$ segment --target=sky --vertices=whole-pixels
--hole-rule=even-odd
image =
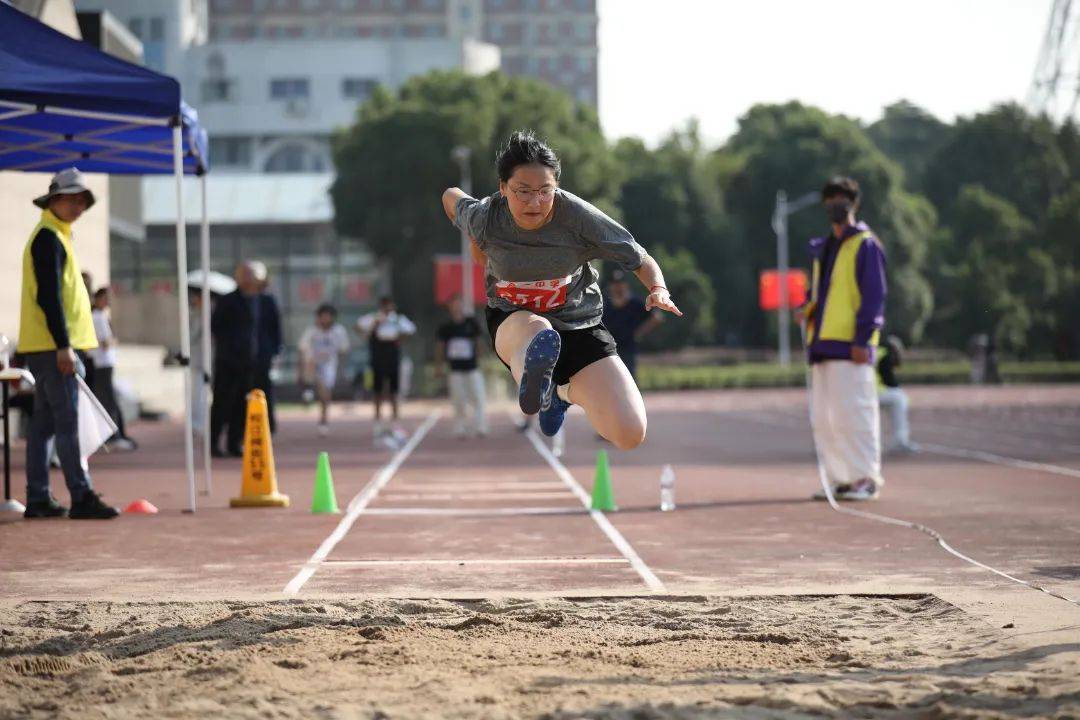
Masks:
[[[692,117],[698,118],[704,139],[711,145],[721,144],[737,127],[738,118],[755,103],[798,101],[871,122],[879,117],[884,106],[905,98],[947,121],[984,110],[997,102],[1026,99],[1053,0],[857,0],[831,3],[802,0],[599,0],[599,112],[606,137],[638,136],[653,146]]]

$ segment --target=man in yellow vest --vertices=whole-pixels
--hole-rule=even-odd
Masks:
[[[89,476],[81,462],[78,432],[78,406],[79,388],[76,375],[85,372],[75,352],[97,348],[89,298],[74,251],[70,226],[96,202],[78,169],[70,168],[55,174],[46,194],[33,201],[42,211],[41,220],[32,233],[23,253],[20,329],[18,347],[35,379],[34,409],[27,442],[27,501],[24,518],[60,517],[66,514],[72,519],[109,519],[117,516],[120,511],[105,504],[92,488]],[[57,453],[72,500],[70,513],[50,495],[47,442],[54,435]]]
[[[866,224],[855,220],[861,194],[857,183],[851,178],[835,177],[824,186],[821,197],[832,229],[830,236],[811,240],[812,276],[810,303],[804,308],[808,358],[811,367],[811,415],[815,445],[835,497],[841,500],[868,500],[876,498],[884,481],[881,474],[880,423],[874,364],[875,351],[884,319],[886,289],[885,256],[881,243]],[[823,491],[814,496],[824,500]]]

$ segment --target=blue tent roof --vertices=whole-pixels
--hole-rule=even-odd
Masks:
[[[179,82],[170,77],[108,55],[87,44],[63,35],[0,0],[0,169],[52,172],[74,165],[84,172],[119,174],[170,174],[174,171],[172,128],[178,123],[184,124],[184,173],[202,173],[208,169],[207,134],[198,124],[196,111],[181,102]]]

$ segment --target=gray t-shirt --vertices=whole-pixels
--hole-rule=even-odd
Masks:
[[[455,225],[475,238],[478,246],[487,255],[486,286],[489,307],[509,312],[524,309],[543,315],[559,330],[575,330],[595,326],[601,321],[603,298],[597,282],[598,274],[588,262],[595,259],[616,261],[627,271],[638,270],[647,254],[627,230],[592,205],[561,188],[555,195],[553,215],[548,223],[536,230],[521,229],[513,220],[506,200],[499,193],[482,199],[464,198],[457,202]]]

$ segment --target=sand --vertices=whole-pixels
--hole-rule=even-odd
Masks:
[[[452,601],[385,599],[144,603],[39,601],[0,604],[0,718],[258,717],[263,718],[601,718],[634,719],[840,717],[1080,717],[1080,644],[1020,645],[1007,629],[993,627],[932,596],[896,597],[806,597]]]

